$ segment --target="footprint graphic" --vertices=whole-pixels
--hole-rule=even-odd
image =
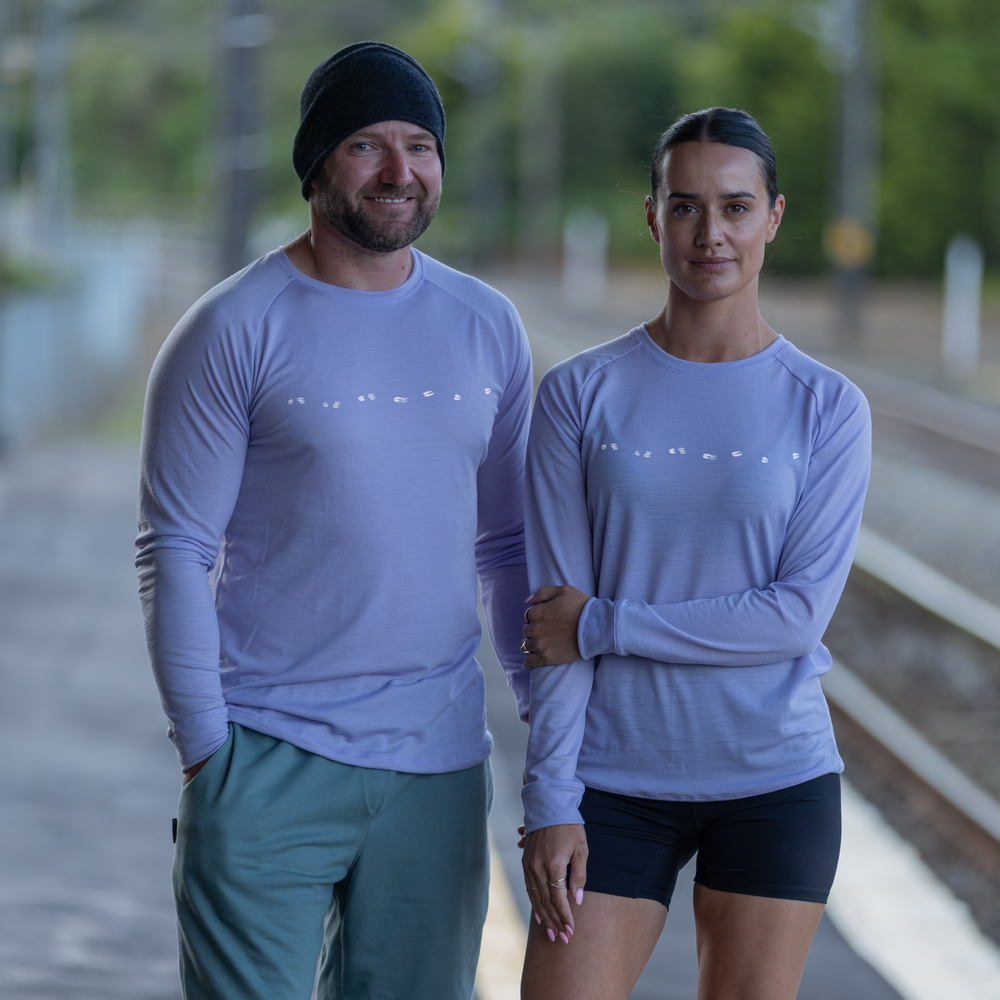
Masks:
[[[713,461],[717,460],[717,456],[709,453],[704,453],[702,457],[707,460],[711,460]]]
[[[670,449],[669,450],[669,454],[676,454],[676,449],[672,448]]]
[[[606,450],[607,448],[607,444],[602,444],[601,446],[601,450]]]
[[[679,454],[684,454],[686,453],[686,449],[682,447],[681,446],[678,450]]]
[[[300,405],[304,404],[305,400],[303,397],[299,397],[298,396],[297,401]]]
[[[492,389],[488,387],[486,388],[485,389],[485,394],[491,394],[492,390]]]
[[[368,395],[368,399],[373,400],[376,398],[375,395],[376,394],[369,393]]]
[[[742,451],[734,451],[731,453],[733,457],[739,457],[743,455]]]
[[[612,450],[618,450],[618,445],[614,443],[612,443],[611,446]]]
[[[322,404],[324,408],[328,408],[329,407],[329,403],[325,401]]]
[[[426,391],[422,393],[424,397],[429,397],[434,395],[434,391]]]
[[[651,457],[651,453],[650,451],[646,451],[642,457],[647,458],[647,459]]]
[[[394,396],[394,402],[400,403],[404,403],[408,401],[408,397]]]
[[[800,456],[800,454],[796,452],[793,452],[792,456],[793,460],[797,460]]]
[[[453,398],[455,399],[453,400],[461,400],[461,396],[459,394],[455,394]]]
[[[342,404],[338,401],[333,402],[333,408],[339,408]]]
[[[364,402],[366,398],[364,395],[359,395],[358,400],[362,402]]]
[[[764,457],[762,457],[761,462],[765,464],[767,464],[769,460],[768,459],[766,456]]]
[[[637,449],[634,453],[635,456],[638,457],[640,456],[640,453]]]
[[[294,404],[294,399],[290,399],[287,401],[289,406]]]

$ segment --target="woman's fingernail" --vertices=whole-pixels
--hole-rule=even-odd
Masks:
[[[569,924],[565,925],[565,932],[571,936],[575,935],[573,929]]]
[[[577,905],[582,905],[584,894],[583,888],[577,888],[575,892],[575,900]]]
[[[569,943],[569,939],[565,933],[561,932],[560,932],[559,936],[562,941],[567,944]]]
[[[529,603],[531,602],[535,594],[531,594],[525,599],[524,603],[528,604]]]
[[[540,915],[536,912],[533,913],[534,918],[539,925],[542,923]]]
[[[547,928],[546,932],[551,942],[555,942],[556,938],[555,933],[552,928]]]

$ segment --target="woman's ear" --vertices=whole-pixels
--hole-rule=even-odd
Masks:
[[[776,198],[770,214],[770,219],[765,242],[770,243],[774,238],[780,225],[785,206],[785,200],[783,195],[779,194]]]
[[[651,237],[658,245],[660,242],[660,238],[656,216],[656,204],[652,196],[646,196],[645,201],[646,220],[650,233]]]

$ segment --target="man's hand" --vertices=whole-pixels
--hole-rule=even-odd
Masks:
[[[183,772],[184,777],[183,778],[182,787],[190,782],[206,763],[209,758],[206,758],[189,768]]]
[[[569,663],[581,659],[577,638],[578,623],[584,606],[590,598],[582,592],[568,585],[556,586],[543,586],[526,601],[534,606],[526,612],[526,623],[522,630],[525,639],[521,650],[529,654],[522,664],[526,669]]]

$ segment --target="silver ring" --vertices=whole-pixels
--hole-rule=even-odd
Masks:
[[[537,886],[533,886],[535,887],[529,887],[528,892],[529,890],[529,893],[533,891],[540,891],[539,887]]]
[[[527,647],[528,638],[522,639],[519,649],[520,653],[525,655],[529,655],[530,651]]]
[[[565,886],[561,885],[567,881],[565,877],[554,882],[547,880],[549,885],[553,887],[560,888]]]
[[[525,609],[524,617],[525,623],[530,624],[530,616],[529,618],[531,608]]]

